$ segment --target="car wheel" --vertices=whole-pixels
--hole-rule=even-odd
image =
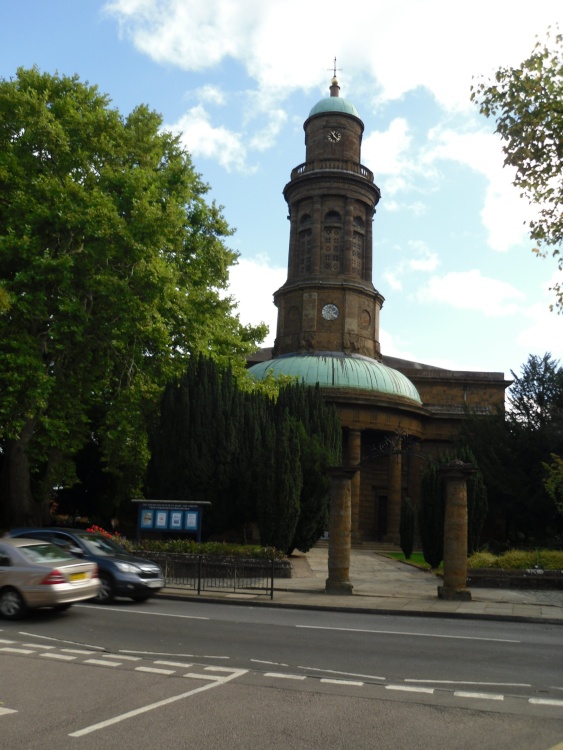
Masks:
[[[95,598],[96,603],[105,604],[112,602],[114,598],[114,587],[112,579],[108,576],[103,573],[100,577],[100,583],[101,583],[98,595]]]
[[[59,612],[65,611],[71,607],[73,605],[70,603],[64,603],[62,604],[56,605],[53,607],[54,611]]]
[[[27,607],[22,597],[17,590],[11,588],[9,589],[4,589],[0,594],[0,615],[6,619],[19,619],[26,613]]]
[[[153,594],[149,593],[146,593],[142,594],[137,594],[132,596],[131,599],[134,601],[139,603],[147,601],[151,596]]]

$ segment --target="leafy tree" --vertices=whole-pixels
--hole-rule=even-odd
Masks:
[[[544,468],[546,469],[547,475],[545,482],[545,487],[547,492],[554,502],[559,513],[563,516],[563,457],[559,456],[555,454],[551,454],[550,463],[544,463]]]
[[[546,485],[546,464],[550,464],[552,454],[563,455],[563,369],[547,352],[542,358],[531,354],[518,375],[512,371],[514,381],[507,395],[508,411],[500,410],[486,417],[469,414],[463,425],[463,438],[475,455],[488,492],[489,514],[488,533],[494,540],[515,543],[544,541],[557,532],[562,522],[556,515],[553,500]]]
[[[270,496],[261,495],[258,505],[258,519],[260,530],[261,545],[287,551],[294,537],[300,511],[300,496],[303,479],[303,474],[300,462],[298,428],[286,408],[276,424],[276,434],[274,452],[276,468]]]
[[[444,532],[445,506],[445,490],[438,474],[438,466],[437,462],[432,461],[428,466],[421,479],[421,495],[419,509],[419,528],[423,555],[426,562],[433,568],[438,568],[443,558]]]
[[[97,89],[72,77],[44,74],[35,69],[19,69],[14,80],[0,80],[0,274],[4,302],[0,319],[0,449],[2,457],[0,508],[4,525],[35,523],[45,511],[52,486],[72,483],[76,478],[72,457],[95,435],[107,469],[120,472],[129,493],[139,490],[148,456],[147,428],[165,383],[181,371],[189,354],[203,350],[222,363],[231,362],[242,372],[245,354],[254,349],[266,329],[241,327],[232,298],[222,294],[236,256],[223,242],[231,233],[217,205],[204,202],[207,189],[176,137],[161,130],[161,116],[142,105],[124,118]]]
[[[400,545],[406,560],[410,559],[413,551],[414,544],[415,522],[415,512],[412,503],[408,497],[404,496],[401,502],[400,527]]]
[[[561,211],[563,200],[563,169],[561,144],[563,140],[563,37],[560,33],[554,34],[548,31],[546,43],[537,41],[531,55],[516,68],[507,67],[498,69],[493,81],[481,81],[472,88],[471,99],[477,103],[483,115],[496,118],[496,132],[501,136],[506,165],[516,168],[515,186],[521,189],[523,195],[540,210],[538,217],[530,223],[530,236],[539,244],[535,251],[545,256],[547,252],[542,246],[550,248],[552,255],[557,258],[559,272],[563,269],[563,256],[560,251],[563,240],[563,217]],[[554,285],[557,312],[563,313],[563,286],[559,282]]]

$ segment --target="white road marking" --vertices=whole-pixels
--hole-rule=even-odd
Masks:
[[[493,687],[531,687],[531,684],[525,683],[501,683],[485,682],[463,681],[443,680],[421,679],[413,679],[407,678],[403,681],[406,682],[432,684],[457,685],[471,685]]]
[[[3,639],[0,639],[0,643],[8,644],[12,644],[16,642],[12,640]]]
[[[36,649],[45,649],[45,650],[57,648],[54,646],[41,644],[29,643],[22,643],[21,645],[25,647],[30,647]]]
[[[230,675],[225,676],[221,683],[213,682],[208,682],[204,685],[184,693],[141,707],[91,726],[85,728],[69,734],[72,737],[79,737],[107,727],[133,717],[186,698],[209,689],[216,687],[220,684],[224,684],[233,679],[246,673],[248,670],[232,670]]]
[[[285,667],[289,666],[288,664],[271,661],[254,659],[250,659],[250,662],[253,663],[264,664],[274,666],[281,666]]]
[[[46,636],[41,634],[37,634],[29,633],[24,631],[20,631],[19,634],[23,636],[36,638],[45,640],[52,641],[62,644],[66,644],[77,647],[86,648],[92,651],[104,651],[103,647],[70,641],[58,638]]]
[[[92,655],[92,651],[90,650],[80,649],[76,649],[62,648],[61,651],[65,653],[70,653],[80,655]],[[100,652],[96,652],[94,653],[98,653]]]
[[[1,707],[0,708],[0,716],[2,715],[6,715],[14,713],[17,713],[17,710]]]
[[[136,657],[119,654],[113,654],[109,653],[107,654],[102,654],[103,659],[104,658],[109,658],[114,659],[118,658],[121,660],[136,661],[140,661],[141,659],[140,657]]]
[[[48,652],[50,653],[41,653],[40,656],[44,658],[56,659],[66,661],[71,661],[76,659],[76,655],[64,654],[60,654],[54,653]]]
[[[100,659],[87,659],[84,663],[104,666],[111,667],[116,667],[121,665],[121,662],[116,662],[104,661]]]
[[[297,625],[294,627],[302,629],[325,630],[346,632],[361,633],[383,634],[388,635],[415,637],[423,637],[447,639],[465,640],[494,642],[511,643],[520,643],[520,640],[489,638],[481,637],[461,636],[451,635],[431,634],[411,632],[388,631],[382,630],[362,629],[301,625]]]
[[[34,651],[29,649],[25,649],[14,647],[2,647],[0,650],[1,652],[18,654],[22,654],[29,655],[34,653]]]
[[[104,606],[104,612],[109,611],[127,615],[134,614],[159,617],[166,617],[180,619],[210,620],[212,618],[200,616],[181,615],[158,612],[148,612],[126,608],[126,609]],[[78,608],[84,608],[97,609],[99,612],[99,607],[92,605],[74,605]]]
[[[306,675],[299,675],[280,673],[267,672],[262,675],[265,677],[272,677],[276,678],[285,679],[296,680],[301,681],[306,679]]]
[[[550,699],[536,698],[529,698],[528,703],[536,705],[544,705],[559,706],[563,707],[563,700]]]
[[[363,682],[356,681],[352,681],[337,679],[325,678],[321,678],[320,681],[321,683],[334,684],[350,686],[356,686],[360,687],[365,686]]]
[[[138,654],[142,656],[161,657],[167,656],[171,657],[196,659],[203,658],[221,660],[229,661],[230,657],[226,656],[206,655],[184,654],[140,651],[136,650],[120,650],[119,654]]]
[[[399,685],[386,685],[384,689],[408,692],[424,693],[433,695],[434,689],[430,688],[426,688],[413,686]]]
[[[223,681],[221,677],[216,675],[208,675],[200,673],[187,673],[182,676],[185,678],[200,679],[209,680],[217,682]]]
[[[314,667],[306,666],[298,666],[297,668],[309,671],[313,671],[325,674],[332,674],[349,677],[358,677],[369,680],[378,680],[383,681],[387,678],[384,677],[371,675],[352,673],[345,672],[333,670],[327,670]],[[281,666],[287,666],[286,664]]]
[[[476,699],[504,701],[504,696],[500,694],[480,693],[476,692],[462,691],[454,691],[454,696],[456,697]]]
[[[182,668],[189,668],[193,666],[193,664],[184,663],[180,662],[167,661],[163,660],[155,660],[154,664],[160,664],[166,666],[172,666]]]
[[[156,668],[146,667],[141,666],[135,668],[135,671],[151,673],[166,675],[171,675],[175,673],[175,670],[169,670]]]

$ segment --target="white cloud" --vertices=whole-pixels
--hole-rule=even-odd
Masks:
[[[411,257],[401,259],[393,269],[388,269],[383,273],[383,277],[394,291],[402,290],[403,286],[403,278],[411,273],[422,272],[430,272],[435,270],[440,263],[438,255],[428,247],[425,242],[418,240],[412,240],[407,243],[407,251],[413,253]]]
[[[240,135],[222,126],[215,127],[211,124],[209,115],[202,105],[198,105],[184,114],[177,122],[171,125],[164,125],[165,130],[182,133],[181,139],[183,144],[192,156],[214,159],[228,171],[234,170],[244,172],[252,171],[246,165],[247,150]]]
[[[199,88],[196,93],[198,99],[202,102],[204,102],[222,106],[226,103],[226,97],[224,92],[218,87],[211,85],[206,85]]]
[[[488,233],[488,244],[493,250],[504,251],[515,245],[521,244],[528,235],[527,226],[532,215],[530,207],[513,185],[514,170],[503,166],[503,157],[498,137],[492,133],[482,131],[472,132],[459,132],[439,127],[432,129],[429,133],[430,146],[425,155],[425,162],[432,163],[441,159],[448,159],[465,165],[483,175],[487,181],[481,218]]]
[[[484,277],[478,269],[465,272],[450,272],[441,277],[433,276],[416,294],[417,300],[421,302],[441,302],[458,309],[475,310],[492,317],[512,315],[521,312],[522,308],[519,302],[525,300],[525,294],[506,282]]]
[[[256,325],[264,321],[269,327],[269,334],[262,346],[272,346],[275,338],[277,325],[277,309],[273,302],[273,293],[285,283],[287,272],[287,267],[278,267],[270,265],[269,259],[264,256],[259,256],[254,258],[239,258],[238,264],[230,269],[230,282],[228,291],[238,302],[237,310],[242,323]]]
[[[158,61],[189,70],[203,70],[229,59],[241,62],[260,89],[287,93],[298,89],[310,90],[326,80],[326,69],[335,54],[349,82],[368,76],[375,80],[379,99],[394,100],[419,87],[425,87],[444,108],[449,110],[472,109],[468,94],[472,75],[489,72],[499,66],[515,64],[531,51],[536,34],[545,34],[546,27],[560,18],[560,0],[537,0],[532,13],[518,12],[510,0],[475,0],[470,4],[453,3],[449,0],[397,0],[392,4],[379,0],[362,4],[360,23],[356,12],[345,13],[337,0],[222,0],[112,0],[105,6],[108,13],[119,20],[123,33],[132,39],[137,48]]]

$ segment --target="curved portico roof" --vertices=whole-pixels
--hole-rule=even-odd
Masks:
[[[350,389],[398,397],[412,402],[418,406],[423,404],[415,385],[403,374],[371,358],[359,355],[347,355],[337,352],[319,352],[312,354],[290,354],[253,365],[248,371],[255,379],[263,379],[271,373],[275,376],[286,375],[295,377],[301,382],[313,386],[318,383],[321,388]]]

